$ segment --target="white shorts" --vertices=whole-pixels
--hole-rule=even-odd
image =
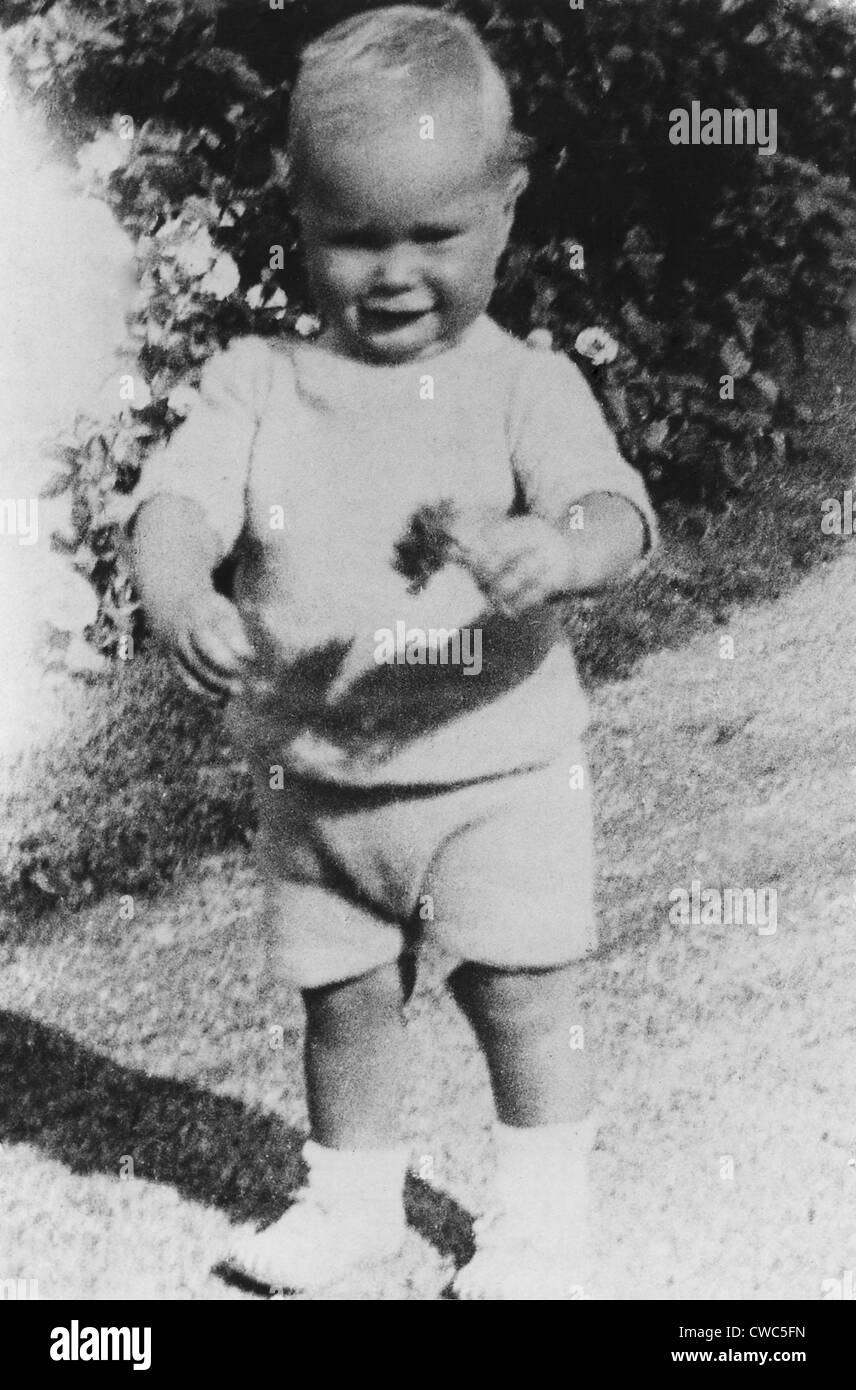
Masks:
[[[550,765],[453,786],[351,788],[287,777],[283,790],[270,790],[267,766],[256,769],[261,821],[256,847],[267,885],[266,906],[274,969],[304,989],[357,977],[399,958],[405,951],[430,940],[459,959],[510,969],[551,968],[583,956],[596,945],[593,899],[593,844],[590,781],[584,752],[578,744]]]

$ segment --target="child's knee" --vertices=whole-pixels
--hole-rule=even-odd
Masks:
[[[455,971],[449,982],[454,998],[474,1024],[497,1032],[546,1035],[572,1022],[577,967],[575,963],[540,970],[505,970],[468,962]]]
[[[323,1036],[325,1041],[343,1043],[365,1037],[367,1031],[380,1030],[401,1019],[405,994],[400,963],[394,962],[374,969],[358,977],[301,991],[310,1030]]]

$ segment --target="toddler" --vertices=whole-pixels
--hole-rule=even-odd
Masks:
[[[306,1187],[278,1222],[262,1232],[238,1233],[233,1260],[268,1285],[317,1292],[352,1269],[396,1255],[405,1236],[402,1191],[409,1156],[400,1132],[405,1055],[403,1017],[415,947],[429,942],[455,959],[448,984],[484,1051],[495,1101],[497,1173],[489,1210],[476,1222],[476,1253],[453,1282],[460,1299],[571,1298],[582,1281],[588,1155],[594,1136],[590,1047],[579,1042],[578,962],[594,945],[591,806],[581,736],[587,711],[562,630],[562,596],[593,591],[628,572],[652,543],[655,523],[639,476],[622,460],[584,379],[563,355],[535,351],[502,331],[486,314],[519,193],[525,185],[524,142],[513,130],[507,87],[476,33],[465,20],[418,6],[376,9],[339,25],[306,48],[294,92],[287,150],[290,183],[321,332],[315,341],[239,339],[207,365],[197,408],[145,470],[136,499],[134,549],[140,592],[151,621],[194,691],[229,702],[230,718],[255,773],[261,822],[257,844],[267,890],[266,929],[273,968],[301,988],[306,1014],[305,1070],[310,1127]],[[232,600],[215,591],[211,573],[227,555],[236,561]]]

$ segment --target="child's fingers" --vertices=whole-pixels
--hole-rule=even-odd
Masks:
[[[215,594],[207,617],[210,627],[215,633],[220,642],[226,646],[236,662],[248,661],[253,659],[255,652],[248,638],[239,613],[235,605],[222,595]]]
[[[222,704],[230,692],[220,681],[210,677],[201,669],[190,653],[176,645],[172,652],[172,663],[183,684],[194,693],[201,696],[211,703]]]
[[[452,552],[456,555],[468,557],[479,552],[485,548],[485,529],[482,523],[470,520],[455,526],[450,538]]]
[[[457,510],[454,516],[447,524],[447,532],[453,545],[465,550],[472,548],[476,549],[490,542],[491,537],[507,525],[507,513],[495,508],[468,507]]]
[[[174,647],[174,654],[182,669],[207,691],[218,696],[224,696],[236,692],[240,685],[237,664],[226,646],[219,641],[206,624],[190,623],[179,635]]]
[[[493,574],[495,582],[514,584],[522,581],[530,575],[535,575],[543,566],[543,558],[540,552],[535,548],[522,549],[518,547],[498,555],[495,559]]]
[[[208,703],[221,708],[226,702],[228,696],[220,691],[214,691],[194,678],[187,669],[180,662],[175,661],[175,668],[183,685],[194,694],[202,698]]]
[[[228,684],[238,681],[240,670],[240,662],[231,647],[213,627],[207,627],[191,631],[189,641],[195,663],[208,678]]]
[[[172,643],[173,664],[186,687],[211,702],[222,704],[228,697],[241,691],[244,666],[254,655],[237,610],[224,596],[214,593],[190,608]]]
[[[526,557],[518,560],[516,564],[497,579],[493,587],[493,593],[496,601],[503,611],[516,616],[527,609],[544,602],[550,595],[552,586],[544,569],[543,559],[539,557]]]
[[[486,549],[482,553],[469,553],[465,566],[481,586],[492,586],[497,584],[512,571],[513,567],[520,560],[518,555],[505,553]]]
[[[467,552],[466,566],[481,584],[495,584],[513,577],[521,566],[536,567],[543,564],[542,547],[534,540],[514,533],[497,536],[492,544]]]
[[[189,634],[190,649],[197,676],[201,676],[230,693],[236,693],[240,688],[245,666],[255,655],[248,640],[239,615],[233,604],[222,595],[214,595],[201,616],[191,627]]]

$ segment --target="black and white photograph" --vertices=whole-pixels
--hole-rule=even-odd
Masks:
[[[0,57],[0,1302],[52,1305],[50,1338],[23,1345],[30,1365],[111,1360],[163,1374],[154,1305],[216,1303],[205,1325],[226,1330],[240,1303],[382,1301],[568,1301],[571,1335],[621,1337],[620,1304],[673,1309],[648,1368],[684,1361],[812,1363],[807,1305],[856,1302],[856,401],[856,0],[1,0]]]

